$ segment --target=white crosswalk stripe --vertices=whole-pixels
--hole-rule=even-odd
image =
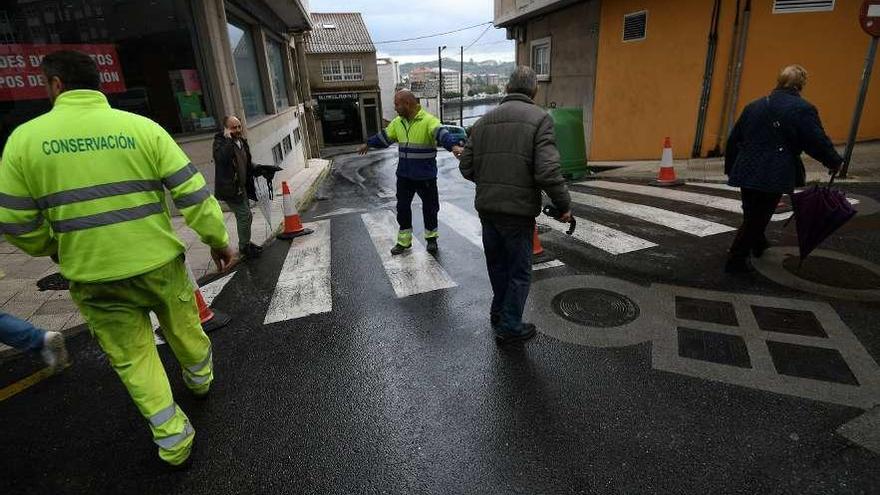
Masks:
[[[538,271],[551,268],[560,267],[565,265],[562,261],[558,260],[550,260],[550,261],[534,264],[532,268],[533,271]]]
[[[263,324],[275,323],[332,311],[331,278],[331,225],[329,219],[305,225],[314,230],[313,234],[293,239],[281,271]]]
[[[571,237],[614,255],[623,254],[657,246],[657,244],[585,219],[578,218],[576,228]],[[564,233],[568,230],[569,226],[560,222],[550,221],[548,224],[553,230]]]
[[[600,181],[588,181],[577,183],[583,186],[607,190],[631,193],[658,198],[689,203],[709,208],[735,213],[742,214],[742,208],[740,200],[699,193],[659,187],[598,180]],[[778,214],[774,214],[771,220],[776,221],[785,220],[792,216],[792,212]]]
[[[740,192],[740,188],[732,186],[722,183],[716,183],[694,182],[686,182],[685,185],[720,190]]]
[[[231,280],[235,274],[234,272],[211,282],[199,288],[206,305],[210,306],[214,300]],[[155,314],[151,312],[150,315],[151,323],[154,333],[154,340],[157,345],[165,344],[165,341],[155,332],[160,326],[159,320]]]
[[[625,202],[610,198],[571,191],[570,194],[573,202],[586,206],[613,212],[659,225],[700,237],[704,237],[736,230],[732,227],[675,212],[650,206]]]
[[[397,297],[401,298],[413,295],[457,286],[436,259],[427,252],[421,242],[417,239],[413,239],[412,248],[406,253],[396,256],[390,255],[390,250],[395,244],[398,228],[394,213],[387,210],[362,214],[361,217],[369,232],[375,248],[381,259],[388,278]]]
[[[439,214],[439,220],[452,229],[471,243],[483,250],[482,235],[482,226],[478,217],[475,213],[467,211],[449,202],[442,202]]]
[[[207,305],[210,306],[214,300],[231,280],[234,277],[235,273],[231,273],[221,278],[213,281],[201,287],[200,290]]]

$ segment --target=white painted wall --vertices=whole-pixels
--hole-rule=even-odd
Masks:
[[[285,171],[277,173],[277,177],[288,178],[305,167],[305,158],[302,141],[297,145],[293,136],[294,130],[300,126],[299,112],[299,106],[287,108],[273,117],[254,123],[248,122],[247,136],[254,164],[275,164],[271,148],[281,142],[283,151],[283,137],[290,136],[293,149],[285,153],[283,161],[279,164]]]

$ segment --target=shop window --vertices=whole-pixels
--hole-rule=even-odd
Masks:
[[[274,41],[267,41],[267,48],[269,71],[272,81],[272,88],[275,104],[277,109],[282,109],[289,106],[287,87],[287,79],[285,75],[283,57],[287,54],[283,49],[281,44]]]
[[[773,13],[776,14],[814,12],[833,11],[835,6],[835,0],[774,0],[773,7]]]
[[[624,15],[623,38],[623,42],[634,41],[638,41],[646,39],[646,33],[647,11],[642,11]]]
[[[0,66],[0,150],[14,127],[51,109],[39,64],[43,55],[63,49],[77,50],[90,54],[99,66],[103,91],[112,107],[146,116],[155,121],[172,134],[193,133],[214,130],[217,126],[201,68],[200,52],[188,0],[158,0],[151,2],[119,2],[115,0],[96,0],[76,3],[90,7],[76,11],[65,2],[43,2],[38,10],[32,0],[7,0],[0,3],[0,38],[6,43],[0,44],[0,56],[21,58],[25,64]],[[113,12],[112,16],[104,17],[104,12]]]
[[[288,135],[284,137],[282,142],[284,151],[286,153],[288,153],[292,151],[292,144],[291,137],[292,136]]]
[[[235,65],[239,90],[246,116],[251,117],[266,115],[263,90],[259,74],[253,36],[250,28],[245,23],[234,20],[230,17],[227,27]]]
[[[531,41],[531,67],[535,72],[539,81],[550,81],[551,41],[550,37]]]
[[[277,165],[281,164],[284,158],[284,154],[282,150],[282,144],[278,142],[272,149],[274,164]]]
[[[322,74],[324,82],[351,81],[359,81],[363,80],[363,74],[361,61],[354,59],[348,59],[344,60],[322,60]]]

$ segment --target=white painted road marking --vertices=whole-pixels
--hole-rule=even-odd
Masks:
[[[572,237],[614,255],[627,253],[657,246],[656,244],[608,227],[583,219],[578,219],[576,229],[571,236]],[[569,224],[553,221],[547,224],[554,230],[565,234],[569,228]]]
[[[591,195],[570,191],[571,198],[575,203],[617,213],[649,222],[700,237],[704,237],[735,230],[735,228],[695,217],[655,207],[639,204],[630,203],[595,195]]]
[[[741,188],[732,186],[722,183],[715,183],[693,182],[686,182],[685,185],[706,188],[721,190],[732,191],[739,192]]]
[[[396,256],[390,255],[390,250],[395,244],[398,231],[398,227],[394,213],[386,210],[361,214],[362,219],[369,232],[375,248],[380,257],[389,280],[397,297],[401,298],[413,295],[457,286],[434,257],[428,254],[421,242],[414,237],[412,248],[403,254]]]
[[[550,268],[565,266],[563,262],[559,260],[552,260],[542,263],[534,264],[532,268],[533,271],[538,271]]]
[[[331,211],[327,213],[314,217],[320,219],[356,213],[362,213],[368,210],[362,208],[340,208]]]
[[[706,207],[735,213],[742,214],[741,200],[714,196],[705,194],[651,186],[607,181],[584,181],[577,184],[584,186],[632,193],[694,204]],[[721,184],[697,183],[687,183],[691,185],[720,189],[739,190],[735,188]],[[771,221],[781,221],[789,219],[794,213],[786,212],[772,215]],[[849,202],[854,205],[860,204],[857,199],[848,198]]]
[[[206,305],[210,306],[216,297],[220,294],[227,284],[231,281],[235,274],[235,271],[219,279],[215,280],[208,284],[199,288],[205,301]],[[160,325],[158,318],[154,313],[150,312],[151,323],[154,333],[154,340],[156,345],[162,345],[166,343],[156,332]]]
[[[607,181],[585,181],[577,184],[589,187],[631,193],[693,204],[709,208],[735,213],[742,214],[741,200],[737,199],[727,198],[704,194],[659,187]],[[791,212],[773,215],[772,221],[780,221],[791,217]]]
[[[482,236],[482,225],[476,213],[471,213],[448,202],[442,202],[439,214],[440,220],[470,242],[481,249],[483,249]]]
[[[332,311],[331,276],[331,227],[329,219],[304,225],[314,230],[313,234],[293,239],[279,276],[275,289],[264,320],[264,325]]]
[[[235,275],[234,272],[216,280],[199,288],[206,303],[209,307],[213,303],[214,299],[218,296]]]

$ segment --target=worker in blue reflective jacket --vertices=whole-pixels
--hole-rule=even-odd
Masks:
[[[438,224],[439,200],[437,185],[437,145],[441,146],[448,151],[460,150],[461,142],[446,129],[442,125],[439,119],[422,109],[416,97],[411,91],[405,89],[397,92],[394,99],[395,110],[399,114],[386,128],[370,138],[367,143],[358,148],[358,154],[365,155],[370,148],[386,148],[397,142],[399,147],[399,159],[397,171],[397,218],[399,230],[395,246],[391,250],[391,255],[400,255],[412,247],[412,219],[411,202],[417,193],[423,202],[423,213],[427,250],[432,254],[438,252]]]

